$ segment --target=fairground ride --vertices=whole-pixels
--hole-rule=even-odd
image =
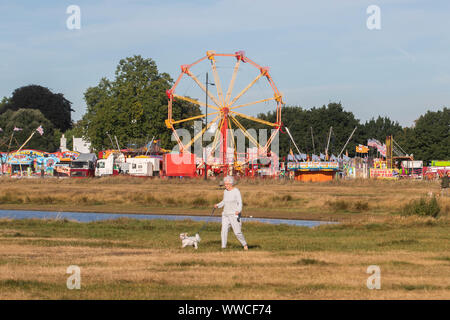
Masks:
[[[180,152],[189,152],[190,148],[198,139],[202,138],[207,130],[213,133],[214,139],[209,150],[202,160],[203,167],[218,168],[232,168],[240,171],[248,163],[250,158],[248,154],[239,156],[234,137],[234,130],[240,130],[244,135],[257,149],[257,157],[267,156],[271,144],[282,126],[281,118],[282,96],[276,86],[269,72],[269,68],[260,66],[245,55],[244,51],[239,51],[232,54],[215,53],[215,51],[207,51],[205,56],[190,64],[181,66],[181,72],[171,89],[167,90],[168,104],[168,117],[165,121],[166,126],[173,131],[173,135],[178,143]],[[206,120],[206,125],[187,143],[183,144],[176,130],[180,127],[180,123],[206,118],[213,117],[211,121]],[[200,106],[201,114],[183,119],[173,119],[172,106],[175,100],[182,100]],[[262,146],[248,131],[238,118],[243,118],[262,125],[271,131],[270,136]],[[243,64],[250,65],[256,75],[253,80],[249,83],[233,97],[233,89],[238,78],[239,70]],[[241,108],[252,106],[253,115],[263,103],[270,103],[269,108],[276,112],[276,122],[273,123],[250,115]],[[215,91],[208,90],[208,82],[202,83],[192,70],[208,61],[214,78]],[[191,82],[191,84],[201,89],[205,98],[205,102],[188,96],[177,93],[177,88],[182,80]],[[217,65],[218,60],[229,63],[235,61],[230,81],[226,92],[222,90],[222,84]],[[273,92],[273,96],[254,100],[254,95],[249,99],[244,99],[250,88],[261,81],[268,83],[269,87],[268,92]],[[229,144],[234,151],[232,157],[229,157]],[[208,108],[212,108],[213,112],[207,113]],[[215,153],[219,153],[218,157],[211,156]],[[218,160],[214,164],[210,159]],[[242,100],[250,100],[249,102]]]

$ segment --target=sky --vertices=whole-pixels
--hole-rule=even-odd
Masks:
[[[153,59],[161,72],[166,72],[175,80],[180,73],[180,65],[189,64],[204,56],[207,50],[214,50],[218,53],[233,53],[242,49],[250,59],[264,66],[269,66],[271,75],[286,104],[305,108],[320,107],[331,102],[341,102],[345,110],[353,112],[362,122],[379,116],[386,116],[404,126],[412,126],[417,118],[429,110],[434,111],[450,106],[450,1],[385,0],[293,1],[240,0],[206,1],[146,1],[142,0],[122,1],[90,1],[72,0],[8,1],[0,0],[0,97],[10,97],[15,88],[31,84],[43,85],[56,93],[62,93],[73,105],[72,120],[79,120],[87,110],[83,96],[86,89],[97,85],[102,76],[113,80],[116,67],[120,59],[135,55]],[[81,14],[80,29],[69,29],[66,24],[72,13],[65,12],[70,5],[78,5]],[[375,4],[380,10],[379,29],[368,29],[367,20],[373,21],[373,12],[366,9]],[[268,105],[248,110],[249,114],[274,110]],[[267,98],[265,88],[261,87],[260,97],[257,90],[252,94],[259,99]],[[221,61],[224,70],[230,73],[232,62]],[[204,76],[204,69],[195,71]]]

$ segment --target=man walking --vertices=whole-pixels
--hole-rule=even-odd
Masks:
[[[242,209],[242,198],[239,190],[234,185],[234,178],[231,176],[227,176],[224,180],[225,188],[223,200],[219,203],[214,206],[216,208],[224,208],[222,215],[222,229],[221,233],[222,245],[222,249],[226,248],[227,243],[227,239],[230,226],[231,226],[236,237],[243,246],[244,250],[248,250],[247,244],[243,234],[241,230],[242,223],[240,217]]]

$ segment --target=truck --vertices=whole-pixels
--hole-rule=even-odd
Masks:
[[[128,163],[126,163],[124,155],[121,153],[110,153],[106,159],[101,159],[97,160],[95,171],[95,176],[101,177],[102,176],[113,176],[118,175],[122,173],[128,173],[129,167]]]
[[[70,177],[78,177],[80,178],[85,177],[95,177],[95,168],[97,159],[95,153],[81,153],[77,159],[73,160],[70,164]]]

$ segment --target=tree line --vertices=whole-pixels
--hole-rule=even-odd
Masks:
[[[97,86],[87,88],[84,93],[87,109],[81,120],[74,123],[71,118],[72,104],[60,93],[53,93],[50,89],[37,85],[29,85],[14,90],[10,98],[4,97],[0,103],[0,151],[15,150],[40,124],[46,133],[42,136],[36,134],[26,147],[53,152],[58,149],[60,136],[64,133],[70,147],[73,136],[82,137],[91,142],[93,148],[97,151],[112,147],[110,138],[116,136],[121,147],[136,147],[144,145],[153,137],[161,140],[161,146],[171,150],[175,143],[171,138],[171,131],[165,125],[164,121],[167,117],[167,99],[166,91],[172,87],[174,80],[166,73],[161,73],[152,59],[138,55],[120,60],[113,79],[101,78]],[[333,102],[321,107],[306,108],[299,106],[283,106],[282,111],[283,126],[288,127],[297,145],[302,153],[313,154],[324,153],[329,139],[329,154],[338,155],[355,127],[356,131],[345,149],[350,157],[354,155],[356,144],[367,144],[368,139],[376,139],[383,143],[388,135],[392,135],[397,143],[409,154],[413,154],[416,160],[450,159],[450,109],[445,107],[437,111],[429,111],[419,117],[412,127],[403,127],[397,122],[385,117],[373,118],[363,123],[351,112],[345,110],[340,102]],[[173,106],[173,119],[182,119],[201,114],[200,108],[196,105],[185,101],[175,100]],[[279,138],[280,157],[287,155],[291,149],[297,153],[288,135],[283,128]],[[267,127],[246,119],[239,118],[244,127],[258,129]],[[275,123],[276,115],[274,111],[258,114],[257,117]],[[184,122],[181,127],[192,131],[192,123]]]

